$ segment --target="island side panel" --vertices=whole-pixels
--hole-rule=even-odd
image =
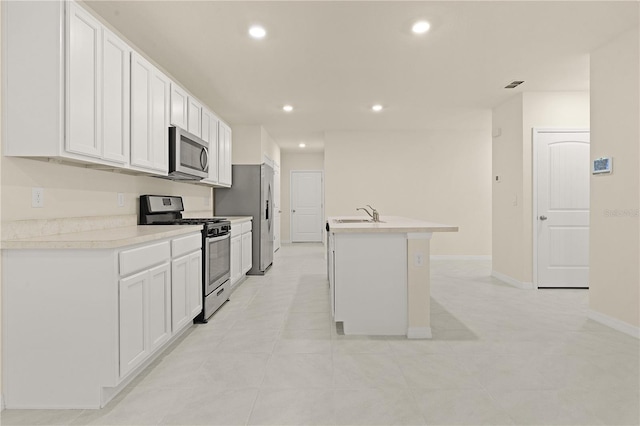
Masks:
[[[335,253],[335,320],[343,322],[345,334],[372,335],[406,335],[407,327],[407,285],[406,234],[386,233],[335,233],[334,237]]]
[[[408,322],[407,337],[413,339],[428,339],[432,337],[430,322],[430,240],[433,233],[409,233],[407,236],[407,261],[408,283]]]
[[[3,250],[3,323],[3,382],[6,408],[44,409],[97,408],[101,407],[101,394],[106,367],[112,367],[117,360],[117,346],[112,337],[117,320],[117,278],[114,273],[115,257],[112,250]]]

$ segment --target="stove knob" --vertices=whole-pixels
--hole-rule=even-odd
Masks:
[[[211,232],[213,236],[217,236],[219,232],[220,231],[216,228],[215,228],[211,230]]]

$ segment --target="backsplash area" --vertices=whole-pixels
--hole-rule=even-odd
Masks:
[[[101,216],[46,219],[22,220],[6,222],[2,222],[2,239],[9,240],[42,236],[72,233],[77,232],[98,230],[123,227],[128,226],[135,226],[137,223],[137,215],[121,215],[117,216]]]
[[[197,184],[176,182],[152,177],[121,174],[79,167],[20,158],[0,157],[2,177],[2,239],[25,238],[29,236],[45,235],[136,224],[139,206],[139,196],[143,194],[168,195],[182,196],[186,212],[206,212],[211,215],[213,208],[213,191],[211,187]],[[43,204],[42,208],[32,207],[32,188],[42,188]]]

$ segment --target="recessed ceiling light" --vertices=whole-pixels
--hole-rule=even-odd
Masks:
[[[379,104],[375,104],[377,105],[373,105],[371,109],[376,112],[380,112],[383,108],[383,106]]]
[[[429,22],[425,21],[417,21],[412,27],[412,32],[416,34],[423,34],[427,32],[430,28],[430,26]]]
[[[253,25],[255,26],[250,27],[249,32],[250,36],[255,39],[261,39],[265,37],[266,35],[266,31],[263,27],[258,25]]]
[[[293,109],[294,108],[290,105],[284,105],[282,109],[286,112],[291,112]]]
[[[301,148],[305,148],[306,146],[306,144],[304,143],[300,143],[299,146]]]

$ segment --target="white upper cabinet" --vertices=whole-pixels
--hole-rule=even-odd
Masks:
[[[210,146],[210,174],[205,183],[230,185],[230,164],[231,142],[230,129],[223,130],[222,145],[218,132],[218,119],[198,100],[165,75],[80,5],[72,1],[12,1],[2,3],[3,74],[9,79],[3,89],[4,105],[3,109],[4,155],[40,158],[50,158],[102,168],[126,170],[164,176],[168,174],[168,126],[178,126],[208,141]]]
[[[187,130],[188,124],[187,126],[188,113],[188,94],[180,86],[172,82],[171,85],[171,125]]]
[[[199,137],[202,137],[202,115],[203,107],[201,103],[191,96],[182,88],[177,84],[173,82],[171,84],[171,125],[182,128]]]
[[[201,119],[203,107],[198,101],[191,97],[190,97],[188,101],[188,110],[187,131],[201,138]]]
[[[124,164],[129,162],[130,132],[130,64],[131,50],[129,46],[107,29],[102,29],[102,48],[102,124],[101,131],[103,147],[103,158]]]
[[[73,2],[8,2],[3,5],[5,55],[3,59],[6,75],[10,75],[10,82],[4,90],[6,113],[5,155],[33,157],[49,157],[85,163],[93,163],[115,167],[127,167],[129,139],[129,63],[131,49],[89,13]]]
[[[209,143],[209,154],[208,177],[202,181],[213,184],[218,184],[219,155],[218,152],[218,126],[219,120],[215,115],[205,108],[202,109],[202,139]]]
[[[232,182],[232,176],[231,161],[232,157],[231,146],[231,131],[230,127],[221,121],[219,123],[218,137],[219,136],[218,142],[219,146],[218,148],[219,158],[218,183],[223,186],[231,186]]]
[[[102,143],[100,135],[101,99],[101,77],[102,73],[101,64],[101,24],[89,14],[74,3],[70,3],[67,15],[67,57],[66,92],[67,96],[66,109],[66,118],[67,134],[66,149],[74,153],[98,157],[102,155]]]
[[[168,171],[168,156],[169,98],[170,80],[156,68],[134,51],[132,55],[131,69],[131,165],[146,171],[150,171],[166,175]]]

